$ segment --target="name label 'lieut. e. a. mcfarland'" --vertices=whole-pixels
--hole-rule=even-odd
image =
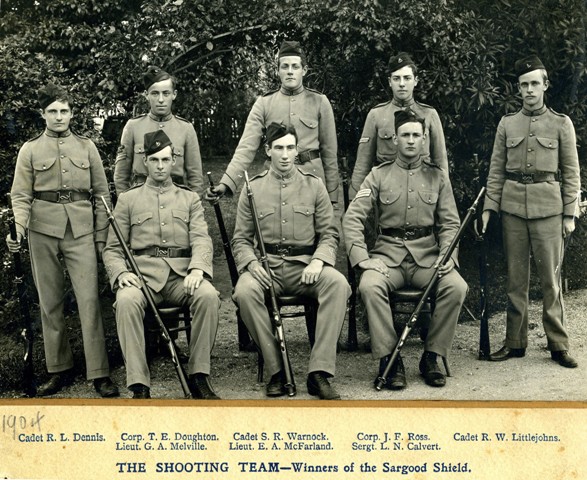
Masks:
[[[295,432],[287,432],[287,438],[282,440],[284,450],[333,450],[332,444],[328,437],[325,433],[317,433],[303,434]]]

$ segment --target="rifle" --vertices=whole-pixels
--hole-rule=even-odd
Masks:
[[[350,351],[355,351],[358,347],[356,316],[357,282],[354,269],[351,264],[347,255],[347,274],[351,290],[351,295],[349,299],[348,310],[349,314],[348,319],[348,335],[347,346]],[[349,170],[346,156],[341,158],[343,168],[341,169],[343,190],[344,210],[348,209],[350,203],[349,194]]]
[[[477,245],[478,253],[479,278],[480,284],[480,331],[478,356],[479,360],[490,360],[489,314],[488,305],[488,273],[487,252],[488,246],[482,233],[482,211],[477,213],[475,233],[475,241]],[[476,167],[477,177],[481,184],[478,154],[473,154],[473,162]]]
[[[376,390],[381,390],[387,379],[393,365],[410,332],[417,320],[420,312],[426,303],[438,278],[438,269],[436,269],[423,294],[415,309],[412,313],[391,355],[389,362],[381,376],[376,379],[375,386]],[[475,213],[479,202],[485,191],[485,187],[482,187],[477,197],[471,207],[469,207],[467,214],[459,229],[442,258],[437,268],[446,264],[450,259],[453,252],[457,246],[468,225]]]
[[[271,302],[273,325],[279,345],[285,376],[285,388],[289,396],[294,396],[296,393],[296,387],[294,381],[292,369],[288,354],[284,333],[283,325],[277,301],[273,280],[272,273],[270,269],[262,234],[258,219],[256,206],[253,193],[250,184],[247,172],[245,170],[245,180],[253,224],[255,229],[255,234],[261,256],[260,261],[271,280],[269,290]]]
[[[234,289],[238,280],[239,276],[224,221],[218,198],[217,198],[211,202],[214,208],[215,213],[220,233],[227,262],[232,285]],[[242,351],[246,351],[251,343],[251,339],[247,329],[242,320],[239,309],[237,308],[236,314],[237,319],[239,350]],[[214,183],[212,179],[211,172],[207,172],[210,188],[214,189]]]
[[[21,336],[24,341],[25,345],[23,361],[24,361],[22,375],[22,386],[23,394],[27,397],[35,397],[37,392],[34,372],[33,357],[33,344],[34,338],[33,321],[30,314],[30,310],[28,298],[24,281],[24,271],[22,265],[22,261],[19,252],[13,252],[14,270],[14,277],[13,281],[16,285],[21,315],[23,322],[23,327],[21,331]],[[10,236],[13,241],[17,240],[16,226],[12,208],[9,212],[8,223]],[[7,195],[9,208],[12,203],[9,192]]]
[[[110,223],[122,249],[124,255],[134,274],[138,277],[142,291],[153,314],[156,321],[159,325],[161,332],[161,336],[168,346],[172,360],[182,388],[186,398],[190,398],[193,394],[187,381],[187,377],[179,359],[175,345],[166,326],[163,321],[156,306],[153,296],[147,285],[141,272],[123,236],[119,226],[103,195],[100,198],[106,210],[107,216]]]

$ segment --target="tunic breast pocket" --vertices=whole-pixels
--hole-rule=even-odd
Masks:
[[[305,139],[304,145],[307,145],[312,139],[317,138],[319,122],[317,118],[311,118],[306,116],[305,118],[300,117],[300,131],[297,132],[300,137]]]
[[[263,206],[262,208],[257,210],[257,214],[259,223],[261,230],[264,242],[269,243],[275,242],[278,243],[280,239],[278,226],[275,225],[276,217],[275,212],[275,208],[271,207]]]
[[[182,210],[172,210],[174,239],[177,245],[186,246],[190,246],[189,239],[189,212]]]
[[[525,137],[512,137],[506,139],[507,159],[507,170],[513,170],[520,171],[524,162],[526,152],[524,148],[523,141]]]
[[[399,198],[402,192],[398,189],[395,190],[380,191],[379,196],[379,202],[382,206],[384,208],[395,203]]]
[[[72,188],[90,191],[91,187],[91,183],[90,162],[88,158],[70,158],[71,164],[72,165],[71,172],[71,180]]]
[[[538,171],[555,172],[558,170],[559,148],[559,142],[557,139],[542,137],[537,137],[536,167]]]
[[[294,218],[293,235],[296,240],[305,240],[311,243],[314,239],[315,229],[314,219],[315,213],[315,206],[297,205],[293,205]]]
[[[419,197],[420,201],[418,207],[418,226],[430,226],[434,225],[435,219],[435,215],[438,198],[438,192],[432,191],[419,191]]]
[[[61,187],[58,186],[58,176],[53,168],[52,168],[57,160],[54,158],[34,158],[33,156],[32,165],[34,172],[34,190],[46,189],[44,190],[51,189],[57,190]]]
[[[394,129],[389,127],[379,128],[377,132],[377,155],[394,155],[397,151],[397,149],[393,142]],[[385,157],[384,161],[385,160],[389,160],[391,158]]]
[[[174,145],[173,150],[173,158],[178,166],[183,166],[184,162],[184,157],[185,153],[183,147],[175,147]]]
[[[131,245],[140,245],[141,248],[153,245],[156,238],[154,228],[155,224],[153,212],[148,211],[136,214],[131,217],[130,240]]]

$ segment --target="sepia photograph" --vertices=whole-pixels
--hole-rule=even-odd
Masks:
[[[417,478],[496,478],[508,470],[529,472],[528,478],[581,478],[587,467],[580,454],[587,396],[584,369],[587,364],[587,193],[585,186],[587,122],[586,1],[469,0],[295,0],[271,1],[202,0],[84,1],[0,0],[0,88],[0,206],[3,268],[0,272],[0,408],[3,418],[0,473],[4,478],[116,478],[120,475],[232,478],[269,473],[300,478],[362,478],[387,473]],[[73,459],[62,471],[35,464],[59,446]],[[184,462],[177,452],[167,467],[163,457],[176,449],[198,450],[198,461]],[[561,459],[540,465],[520,456],[554,454]],[[108,455],[108,466],[76,454]],[[30,456],[31,467],[19,465],[21,455]],[[264,461],[272,449],[277,461]]]

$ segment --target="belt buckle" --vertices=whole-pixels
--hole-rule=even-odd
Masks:
[[[60,191],[58,194],[58,198],[59,202],[68,201],[68,202],[72,202],[73,201],[71,197],[71,195],[72,191],[67,191],[67,194],[62,194],[64,193]]]
[[[534,178],[533,174],[521,174],[521,178],[520,183],[525,184],[530,184],[534,183]]]
[[[285,247],[278,247],[277,250],[277,254],[283,257],[289,254],[289,248]]]
[[[170,252],[169,249],[170,248],[164,248],[156,247],[156,256],[159,257],[169,257]]]
[[[416,234],[415,230],[406,230],[405,232],[404,230],[404,235],[403,239],[405,240],[409,240],[416,235]]]

